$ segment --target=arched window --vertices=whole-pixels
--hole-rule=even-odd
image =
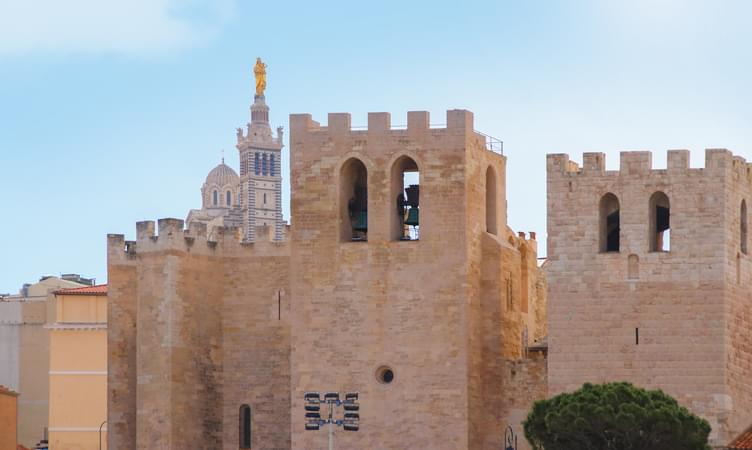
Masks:
[[[269,166],[269,175],[271,176],[275,176],[275,155],[273,154],[271,154],[269,158],[270,159]]]
[[[251,409],[249,405],[245,404],[240,407],[239,414],[239,449],[251,449],[251,423],[252,419],[251,414]]]
[[[254,171],[255,175],[260,175],[260,156],[258,152],[255,153],[254,167]]]
[[[262,175],[267,175],[268,171],[268,161],[267,154],[263,154],[262,159]]]
[[[600,233],[600,252],[618,252],[620,249],[620,208],[618,199],[613,193],[607,193],[601,198],[599,209],[600,218],[599,223]]]
[[[660,191],[652,194],[649,201],[650,215],[649,222],[650,228],[649,237],[650,251],[657,252],[663,251],[665,252],[670,250],[670,205],[669,200],[666,194]]]
[[[393,240],[418,240],[420,229],[420,207],[419,203],[420,191],[420,177],[418,165],[413,159],[407,156],[402,156],[394,162],[391,172],[391,197],[394,203],[391,224],[391,232]]]
[[[497,234],[497,213],[496,209],[497,197],[497,192],[496,173],[492,166],[489,166],[486,172],[486,181],[485,185],[486,189],[486,232],[493,234]]]
[[[743,199],[741,203],[740,210],[740,248],[742,253],[747,254],[747,239],[748,241],[747,232],[747,211],[746,200]]]
[[[214,206],[217,206],[218,204],[218,192],[219,191],[215,190],[213,192],[213,197],[212,202]]]
[[[340,221],[340,237],[342,241],[367,241],[368,217],[367,212],[368,204],[367,169],[361,161],[355,158],[351,158],[344,163],[340,172],[340,193],[339,197]]]
[[[228,191],[230,190],[226,191],[226,204],[228,207],[231,206],[232,197],[231,192],[232,191]]]

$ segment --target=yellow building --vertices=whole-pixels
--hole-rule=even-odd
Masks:
[[[0,450],[16,450],[17,446],[17,413],[18,415],[17,400],[18,394],[4,386],[0,385]]]
[[[107,285],[65,289],[55,291],[57,303],[55,324],[50,325],[49,438],[50,448],[57,450],[98,450],[106,448],[107,386]]]
[[[47,439],[49,387],[49,325],[56,321],[54,292],[60,289],[75,288],[93,284],[94,280],[85,278],[77,274],[64,274],[59,277],[53,276],[44,276],[36,283],[24,284],[17,294],[9,295],[0,295],[0,383],[19,394],[17,401],[18,413],[18,443],[30,448]]]

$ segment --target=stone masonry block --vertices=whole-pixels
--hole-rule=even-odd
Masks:
[[[136,226],[137,234],[137,240],[144,240],[155,236],[155,221],[140,221],[142,222],[137,222]]]
[[[384,133],[388,132],[391,128],[391,118],[389,113],[385,112],[368,112],[368,134]]]
[[[588,173],[603,173],[605,170],[606,156],[604,153],[596,152],[583,153],[583,172]]]
[[[167,235],[174,235],[183,232],[184,226],[184,222],[182,219],[168,218],[158,219],[158,233],[160,236]]]
[[[626,151],[620,153],[620,172],[624,175],[635,175],[648,174],[652,168],[652,153],[648,151]]]

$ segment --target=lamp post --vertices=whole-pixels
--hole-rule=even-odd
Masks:
[[[102,450],[102,428],[107,422],[107,420],[106,420],[102,422],[99,427],[99,450]]]
[[[517,437],[512,428],[508,426],[505,431],[505,450],[517,450]]]
[[[340,394],[337,392],[326,392],[323,397],[317,392],[307,392],[304,394],[305,406],[305,417],[306,421],[305,426],[305,431],[316,431],[325,425],[329,425],[328,433],[329,437],[329,450],[333,450],[333,434],[334,426],[342,426],[345,431],[359,431],[359,394],[356,392],[350,393],[346,393],[344,401],[340,400]],[[335,409],[340,407],[341,405],[344,411],[341,419],[335,419]],[[327,418],[322,418],[321,413],[321,404],[328,406]]]

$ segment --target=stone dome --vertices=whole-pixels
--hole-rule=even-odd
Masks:
[[[207,187],[212,185],[220,187],[239,183],[239,175],[231,168],[223,162],[211,170],[207,176],[205,183]]]

